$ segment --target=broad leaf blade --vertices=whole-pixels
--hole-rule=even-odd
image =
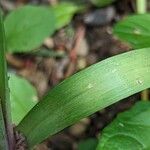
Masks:
[[[150,14],[143,14],[139,15],[136,15],[130,16],[126,18],[122,21],[117,24],[114,28],[114,32],[118,37],[124,41],[129,43],[135,48],[143,48],[150,47],[150,30],[149,26],[150,22]]]
[[[11,107],[12,111],[11,109],[13,123],[16,125],[18,125],[18,124],[25,116],[35,105],[37,102],[37,93],[34,87],[26,80],[18,76],[11,74],[10,76],[9,83],[10,93]]]
[[[21,131],[27,138],[28,143],[31,147],[36,144],[40,142],[49,136],[54,134],[58,132],[68,126],[87,116],[116,102],[122,99],[140,91],[150,87],[150,80],[149,76],[150,72],[150,52],[149,54],[150,49],[141,49],[119,55],[108,59],[94,65],[74,75],[61,83],[53,89],[44,97],[42,101],[35,106],[18,126],[17,129]]]
[[[104,129],[103,133],[98,145],[97,150],[122,150],[130,149],[133,150],[138,150],[143,149],[141,150],[146,150],[150,149],[150,118],[149,120],[150,112],[150,102],[141,102],[143,101],[139,102],[130,110],[120,114],[109,126]]]
[[[8,49],[9,52],[24,52],[32,50],[38,48],[42,44],[46,37],[53,34],[55,29],[55,20],[53,12],[47,8],[43,7],[33,6],[24,6],[13,11],[6,17],[5,22],[6,37]]]

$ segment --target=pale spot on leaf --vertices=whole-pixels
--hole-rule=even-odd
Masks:
[[[142,34],[141,33],[140,29],[136,28],[137,29],[134,29],[133,33],[134,31],[134,34],[138,35]]]
[[[143,83],[143,81],[139,79],[137,79],[136,82],[137,84],[142,85]]]
[[[93,88],[93,86],[90,82],[87,87],[89,89]]]

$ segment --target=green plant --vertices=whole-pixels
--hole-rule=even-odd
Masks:
[[[12,74],[9,75],[9,80],[10,96],[11,108],[12,122],[16,125],[20,124],[19,123],[30,110],[30,109],[34,107],[37,102],[38,98],[37,97],[37,93],[34,87],[24,79],[16,75]]]
[[[123,113],[119,114],[115,120],[103,130],[103,133],[101,139],[97,148],[97,150],[114,150],[118,149],[125,150],[125,149],[138,150],[150,149],[150,138],[149,134],[150,130],[150,120],[148,117],[150,114],[150,102],[140,101],[130,110]]]
[[[11,119],[9,96],[7,72],[5,56],[5,39],[2,16],[0,13],[0,71],[1,75],[0,80],[0,97],[1,101],[0,110],[0,149],[13,149],[13,130],[22,134],[25,138],[29,150],[35,145],[41,142],[49,136],[51,136],[81,119],[116,102],[133,94],[148,88],[150,87],[150,81],[149,77],[150,71],[150,62],[149,43],[147,39],[147,35],[149,31],[148,26],[149,23],[148,14],[130,17],[124,22],[120,23],[116,26],[115,31],[120,37],[124,38],[140,49],[129,52],[112,57],[94,65],[80,72],[65,80],[53,89],[39,102],[31,109],[31,108],[24,112],[21,118],[24,117],[22,120],[17,118],[17,121],[13,120],[18,125],[13,129],[11,128],[12,123]],[[119,116],[117,120],[112,123],[109,128],[104,130],[104,134],[101,143],[96,149],[116,149],[113,145],[115,138],[118,145],[114,145],[119,146],[123,149],[125,145],[119,143],[119,139],[122,138],[129,143],[129,149],[134,147],[133,146],[130,140],[131,139],[134,145],[137,144],[135,148],[140,149],[149,149],[149,135],[147,134],[149,131],[149,120],[145,120],[144,118],[149,115],[149,102],[141,102],[141,104],[135,106],[131,111]],[[25,47],[29,44],[20,44],[20,48],[16,48],[15,46],[7,46],[11,50],[20,50],[24,51],[35,48],[41,44],[37,43],[43,39],[50,34],[50,30],[49,29],[39,41],[35,40],[36,44],[32,47]],[[138,133],[128,132],[136,125]],[[9,43],[9,38],[8,30],[5,28],[6,32],[6,42]],[[34,7],[28,6],[23,9],[34,9]],[[120,127],[117,133],[113,131],[119,126]],[[145,138],[141,138],[141,132],[144,134]],[[27,35],[21,32],[19,36]],[[16,25],[11,25],[10,29],[10,30]],[[49,17],[49,13],[46,9],[46,13]],[[25,38],[26,42],[28,42],[28,38]],[[108,146],[108,144],[112,144],[110,148]],[[7,26],[7,22],[5,22],[5,27]],[[29,110],[29,114],[25,115]],[[18,40],[18,37],[13,39]],[[13,81],[10,78],[10,83]],[[114,135],[118,137],[113,138]],[[11,35],[15,36],[16,33]],[[147,127],[145,130],[142,128]]]
[[[64,3],[61,3],[52,7],[51,8],[54,13],[54,14],[56,18],[56,29],[59,29],[63,27],[69,23],[75,13],[80,11],[84,9],[84,7],[75,5],[75,4],[68,2],[67,3],[63,2]]]
[[[90,138],[79,142],[78,149],[79,150],[95,150],[97,146],[98,142],[98,140],[94,138]]]
[[[0,129],[1,133],[0,140],[0,148],[3,149],[8,149],[10,146],[10,149],[12,149],[11,147],[13,147],[12,142],[11,142],[13,138],[13,130],[11,126],[10,108],[9,92],[8,83],[7,70],[5,58],[5,52],[6,48],[5,41],[4,29],[3,25],[2,12],[0,11],[0,45],[1,54],[0,57],[0,71],[1,75],[0,80],[0,118],[1,124]]]
[[[49,7],[39,6],[31,6],[29,5],[21,7],[18,8],[7,15],[4,22],[6,38],[7,46],[7,52],[14,53],[19,52],[17,53],[29,52],[35,50],[37,50],[42,44],[45,39],[50,36],[57,30],[63,27],[69,23],[76,12],[83,10],[83,7],[79,7],[74,4],[70,3],[61,3],[57,5]]]
[[[90,0],[91,2],[92,3],[97,6],[99,7],[103,7],[108,5],[116,1],[117,0]]]
[[[43,42],[45,38],[54,33],[55,25],[55,19],[52,11],[50,11],[50,9],[42,7],[28,6],[24,6],[26,7],[19,8],[15,10],[6,17],[5,22],[6,39],[8,51],[11,52],[24,52],[38,48]]]

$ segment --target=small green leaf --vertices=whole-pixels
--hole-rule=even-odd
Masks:
[[[91,2],[95,5],[99,7],[103,7],[108,5],[116,1],[117,0],[91,0]]]
[[[59,4],[52,7],[51,7],[54,12],[54,14],[56,18],[56,28],[59,29],[70,23],[70,22],[72,18],[75,13],[82,9],[82,7],[80,6],[78,6],[72,3],[68,2],[65,3],[64,1],[63,3],[59,3]]]
[[[116,102],[133,94],[143,90],[150,87],[150,76],[149,78],[150,70],[150,48],[145,49],[136,50],[113,57],[96,64],[78,73],[67,79],[51,90],[28,114],[16,128],[18,130],[26,136],[29,147],[31,147],[47,138],[50,135],[52,135],[60,131],[66,127],[71,125],[83,118],[88,116],[95,112],[104,108]]]
[[[19,125],[18,124],[30,110],[34,107],[37,102],[37,93],[34,87],[26,80],[18,76],[12,74],[10,75],[9,84],[10,92],[11,108],[13,123],[17,125]]]
[[[150,47],[150,26],[149,28],[150,20],[150,14],[143,14],[139,15],[136,15],[130,16],[126,18],[122,21],[117,24],[114,28],[114,33],[120,38],[124,41],[129,43],[135,48],[143,48]]]
[[[150,148],[150,117],[149,119],[150,113],[150,102],[146,102],[142,101],[140,102],[139,102],[130,110],[120,114],[118,116],[113,122],[104,129],[102,136],[100,139],[99,144],[97,148],[97,150],[149,150]]]
[[[98,142],[99,141],[95,138],[90,138],[85,140],[84,140],[80,142],[79,141],[78,150],[95,150],[97,146]]]
[[[45,7],[31,6],[24,6],[13,11],[6,17],[5,22],[6,37],[8,50],[10,52],[24,52],[32,50],[38,48],[42,44],[46,37],[47,37],[53,34],[55,30],[55,19],[54,15],[52,11]]]

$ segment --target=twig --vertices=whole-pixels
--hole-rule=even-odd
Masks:
[[[53,6],[58,4],[58,0],[48,0],[48,2],[51,3],[49,4]]]
[[[25,65],[24,61],[21,60],[17,58],[11,54],[6,54],[6,58],[8,63],[12,66],[19,69],[23,68]]]
[[[75,40],[74,45],[71,51],[70,52],[70,63],[68,67],[68,70],[66,71],[65,78],[66,78],[73,74],[74,70],[75,70],[75,66],[77,58],[77,52],[80,47],[80,44],[85,35],[85,33],[86,31],[84,26],[82,25],[80,25],[77,29],[74,40],[74,42]]]

